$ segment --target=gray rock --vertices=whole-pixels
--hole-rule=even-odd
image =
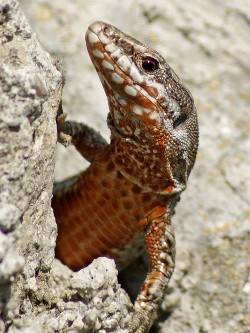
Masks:
[[[50,205],[54,172],[54,163],[56,140],[56,126],[55,119],[61,96],[62,76],[59,70],[60,64],[43,49],[28,24],[16,0],[3,0],[0,5],[0,56],[1,60],[0,71],[0,204],[0,226],[2,231],[0,235],[0,332],[16,333],[43,332],[81,332],[118,330],[125,327],[130,318],[132,306],[128,297],[117,282],[117,272],[113,261],[102,257],[95,261],[88,267],[81,271],[74,273],[53,258],[56,236],[56,225]]]

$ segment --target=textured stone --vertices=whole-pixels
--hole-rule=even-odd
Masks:
[[[128,297],[117,283],[117,272],[113,261],[105,258],[97,260],[84,270],[74,273],[53,258],[56,236],[56,225],[50,205],[54,172],[54,161],[56,141],[56,124],[55,119],[61,96],[62,76],[59,70],[60,64],[51,57],[41,46],[15,0],[5,0],[0,2],[0,56],[1,60],[0,69],[0,225],[0,332],[42,333],[63,332],[87,332],[100,330],[123,329],[130,318],[132,306]]]

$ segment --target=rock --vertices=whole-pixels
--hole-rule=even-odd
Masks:
[[[0,71],[0,181],[0,225],[1,229],[0,238],[0,332],[16,333],[43,332],[87,332],[101,330],[116,330],[123,329],[130,318],[131,308],[130,300],[117,282],[117,272],[113,261],[105,258],[98,259],[84,270],[74,273],[53,258],[56,236],[56,223],[50,206],[54,173],[56,137],[56,126],[55,119],[61,98],[62,76],[58,69],[60,65],[41,46],[26,20],[16,0],[3,0],[0,5],[0,56],[1,60]]]

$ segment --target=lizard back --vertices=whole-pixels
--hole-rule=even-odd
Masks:
[[[54,210],[58,228],[58,235],[56,249],[56,256],[63,262],[73,270],[77,270],[88,264],[95,258],[101,256],[105,256],[115,258],[120,269],[127,265],[142,253],[144,248],[142,231],[143,219],[145,219],[148,212],[158,205],[163,204],[161,198],[154,193],[146,192],[140,187],[126,179],[117,169],[110,158],[110,150],[108,149],[101,158],[96,160],[67,187],[62,191],[55,191],[52,201],[52,206]]]

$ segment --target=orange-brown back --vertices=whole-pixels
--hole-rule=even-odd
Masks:
[[[155,194],[147,192],[143,193],[141,188],[127,180],[115,167],[110,159],[93,161],[88,169],[79,176],[75,183],[70,186],[67,190],[61,192],[55,193],[52,202],[53,207],[58,227],[58,236],[56,250],[56,256],[63,262],[72,269],[77,270],[88,264],[95,258],[99,256],[115,257],[122,267],[123,266],[140,254],[143,249],[143,240],[140,236],[146,213],[147,213],[156,206],[159,200]],[[133,253],[128,249],[133,246]]]

